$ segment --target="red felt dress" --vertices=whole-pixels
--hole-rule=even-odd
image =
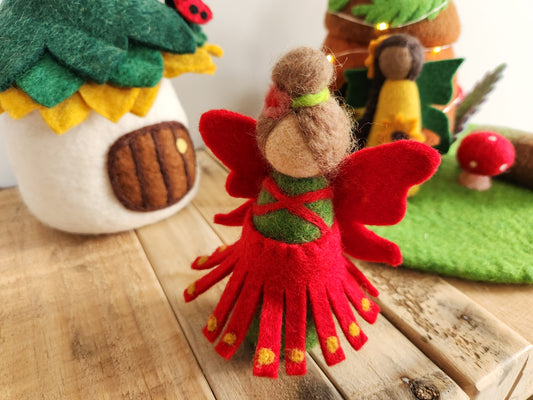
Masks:
[[[230,278],[216,307],[202,332],[212,342],[222,336],[215,348],[218,353],[229,360],[245,337],[253,318],[261,305],[259,332],[253,367],[254,375],[276,377],[278,373],[283,322],[285,322],[285,364],[287,375],[300,375],[306,372],[305,355],[306,314],[309,303],[323,355],[329,366],[345,359],[334,324],[334,314],[349,343],[357,350],[368,340],[358,325],[350,303],[365,320],[372,324],[376,319],[380,308],[366,295],[377,296],[378,292],[345,254],[358,258],[397,265],[402,262],[398,246],[370,232],[363,224],[379,225],[397,223],[405,213],[407,191],[412,185],[419,184],[430,177],[438,167],[439,157],[434,150],[420,143],[404,141],[359,151],[348,157],[328,187],[296,195],[284,192],[269,175],[269,167],[258,152],[254,136],[255,120],[225,111],[212,111],[202,117],[200,130],[206,143],[231,170],[227,183],[229,194],[250,199],[233,213],[216,217],[215,221],[228,225],[243,225],[242,235],[236,243],[217,249],[210,257],[198,257],[191,267],[195,269],[214,269],[191,285],[184,293],[185,301],[191,301],[230,274]],[[320,231],[317,239],[302,243],[288,243],[267,237],[255,228],[253,218],[283,209],[314,226]],[[307,205],[322,200],[330,200],[335,217],[331,226]],[[262,190],[267,192],[276,200],[267,204],[258,204],[257,198]]]

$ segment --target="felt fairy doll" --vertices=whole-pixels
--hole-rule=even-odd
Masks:
[[[383,36],[370,46],[373,51],[367,60],[368,68],[368,77],[373,79],[368,102],[363,116],[359,122],[361,128],[358,137],[366,142],[366,146],[370,147],[402,139],[416,140],[422,142],[426,141],[422,131],[422,117],[419,91],[416,82],[424,63],[424,52],[421,44],[415,37],[403,34],[389,36]]]
[[[244,339],[255,315],[260,319],[253,368],[255,376],[277,377],[283,336],[286,373],[290,375],[301,375],[306,373],[306,351],[307,310],[310,309],[321,349],[328,366],[345,359],[335,328],[333,313],[351,346],[357,350],[368,340],[355,319],[350,302],[366,322],[374,323],[380,309],[369,297],[379,293],[345,254],[362,259],[396,265],[401,264],[401,253],[396,245],[372,233],[363,225],[387,225],[399,222],[405,213],[407,190],[429,178],[437,168],[439,157],[434,149],[413,141],[401,141],[356,152],[350,155],[352,122],[344,109],[327,90],[335,70],[322,52],[308,48],[298,48],[283,56],[274,67],[272,75],[273,83],[266,97],[264,107],[258,121],[229,111],[217,110],[205,113],[200,120],[200,131],[206,144],[231,169],[225,186],[230,195],[249,199],[230,214],[216,216],[215,221],[224,225],[243,226],[241,238],[233,244],[219,248],[210,256],[198,257],[192,265],[193,269],[212,271],[189,286],[184,293],[185,301],[191,301],[230,274],[230,278],[218,303],[203,330],[204,335],[212,342],[221,336],[215,350],[226,359],[230,359]]]

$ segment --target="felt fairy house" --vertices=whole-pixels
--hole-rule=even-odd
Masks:
[[[200,25],[211,18],[210,9],[198,0],[169,0],[164,4],[155,0],[4,0],[0,5],[0,114],[0,133],[4,136],[9,157],[24,201],[35,216],[47,225],[66,231],[81,233],[97,233],[121,231],[151,223],[175,213],[191,199],[197,187],[198,175],[194,150],[187,128],[187,119],[169,79],[185,72],[214,73],[215,67],[210,56],[221,54],[220,47],[208,44]]]
[[[331,51],[342,67],[337,73],[335,88],[340,89],[345,81],[343,74],[344,70],[354,68],[363,67],[368,54],[368,49],[370,42],[385,34],[408,34],[417,38],[424,48],[424,58],[429,61],[443,59],[454,58],[454,53],[452,45],[458,38],[460,33],[460,21],[453,1],[447,0],[409,0],[405,1],[387,0],[329,0],[325,21],[328,34],[324,42],[324,46],[327,51]]]
[[[413,41],[403,47],[411,51],[410,58],[418,63],[412,70],[418,70],[417,76],[412,75],[407,80],[416,81],[424,61],[446,60],[453,59],[454,55],[452,45],[458,38],[460,31],[460,24],[453,2],[446,0],[413,0],[402,2],[387,0],[330,0],[325,24],[329,32],[323,45],[331,54],[332,59],[339,65],[336,82],[334,87],[350,98],[349,103],[354,107],[360,118],[365,112],[366,100],[372,102],[370,111],[374,113],[377,100],[366,97],[362,102],[361,93],[370,88],[371,84],[365,82],[366,76],[357,72],[369,67],[368,79],[373,79],[374,60],[378,65],[375,69],[380,70],[386,63],[390,71],[396,70],[395,60],[390,57],[379,60],[374,53],[385,37],[400,35],[417,38],[418,45],[412,45]],[[421,99],[411,99],[410,103],[422,101],[432,108],[421,108],[425,121],[415,136],[423,137],[425,142],[438,148],[442,151],[447,151],[451,140],[450,132],[454,130],[455,114],[455,106],[458,101],[458,90],[454,78],[455,72],[460,63],[452,62],[448,64],[437,64],[440,68],[432,67],[431,84],[424,89],[431,89],[431,85],[447,85],[451,84],[451,90],[437,94],[424,92]],[[377,98],[379,89],[374,87],[372,95]],[[402,97],[416,96],[412,90]],[[361,137],[366,142],[368,132],[364,132]],[[363,122],[368,122],[368,109]],[[357,95],[357,102],[350,102]]]

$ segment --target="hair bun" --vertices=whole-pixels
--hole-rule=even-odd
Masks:
[[[334,68],[325,55],[319,50],[306,47],[301,47],[293,50],[284,55],[276,64],[273,69],[272,76],[273,82],[281,89],[285,91],[292,97],[296,97],[311,93],[317,93],[328,86],[333,76]]]

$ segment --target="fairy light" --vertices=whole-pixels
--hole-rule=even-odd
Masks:
[[[335,62],[341,57],[353,55],[358,54],[368,54],[368,48],[352,48],[354,49],[349,49],[342,51],[336,52],[335,54],[331,53],[328,54],[327,59],[331,61],[330,57],[334,60],[329,62]],[[442,51],[451,47],[451,45],[443,45],[435,47],[428,48],[424,48],[424,52],[428,53],[432,53],[436,54]],[[438,51],[434,50],[438,48]]]
[[[327,56],[327,60],[331,63],[333,63],[331,64],[335,63],[336,59],[335,61],[335,56],[332,54],[328,54]]]
[[[384,31],[389,29],[389,24],[385,22],[381,22],[381,23],[376,24],[375,28],[379,31]]]

